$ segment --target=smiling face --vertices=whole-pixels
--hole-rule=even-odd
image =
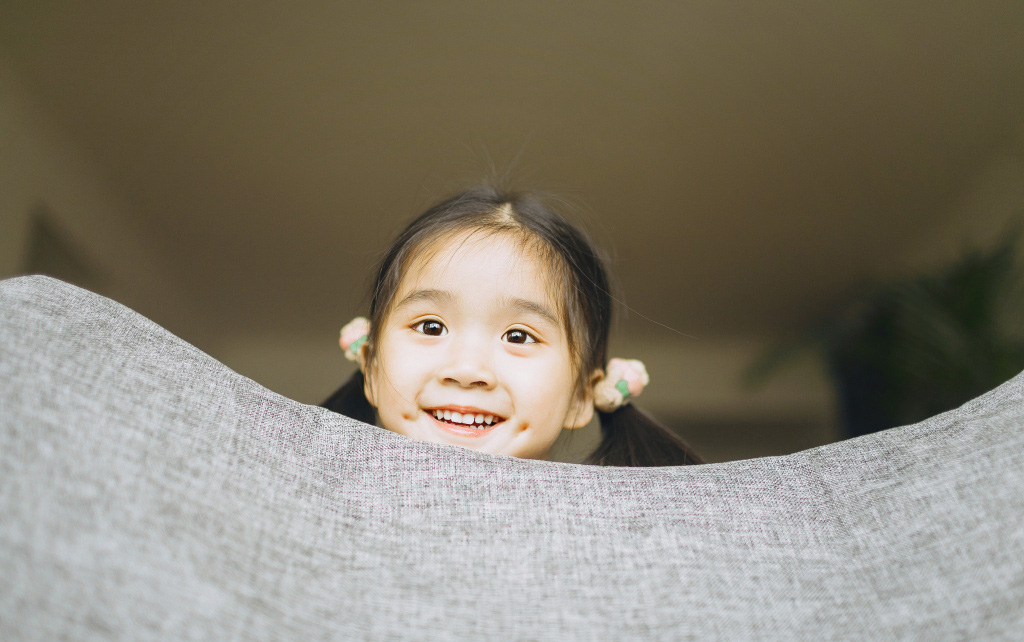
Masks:
[[[568,341],[557,302],[544,275],[546,265],[509,235],[465,232],[445,241],[438,251],[413,260],[400,285],[380,333],[366,377],[366,396],[377,410],[382,427],[418,440],[461,446],[485,452],[543,460],[562,429],[586,426],[594,412],[589,395],[578,396]]]

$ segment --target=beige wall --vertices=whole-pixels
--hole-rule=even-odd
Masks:
[[[26,271],[33,216],[43,216],[88,263],[91,270],[104,276],[105,294],[155,319],[173,331],[208,343],[210,334],[203,326],[201,317],[188,302],[188,298],[157,247],[136,222],[121,190],[90,161],[86,152],[76,147],[39,109],[9,66],[0,58],[0,229],[0,279]]]

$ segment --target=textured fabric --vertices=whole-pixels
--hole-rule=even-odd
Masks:
[[[43,276],[0,281],[0,637],[6,640],[233,639],[593,640],[598,639],[703,640],[1021,639],[1024,631],[1024,403],[1024,374],[956,410],[923,422],[786,456],[699,466],[629,469],[524,460],[417,441],[273,394],[116,302]]]

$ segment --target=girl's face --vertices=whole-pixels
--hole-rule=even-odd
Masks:
[[[589,394],[583,400],[576,394],[574,374],[560,309],[544,276],[545,265],[504,234],[481,235],[465,232],[444,243],[438,252],[414,260],[403,278],[382,328],[366,378],[366,396],[376,408],[383,427],[411,438],[525,458],[544,459],[562,429],[582,427],[590,421],[593,411]]]

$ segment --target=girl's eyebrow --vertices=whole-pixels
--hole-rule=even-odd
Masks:
[[[534,314],[556,327],[560,326],[558,319],[547,307],[537,302],[517,297],[508,296],[499,300],[499,307]],[[449,291],[434,289],[426,289],[412,292],[403,298],[394,308],[398,309],[422,301],[426,301],[441,304],[450,304],[457,301],[457,296]]]
[[[536,302],[516,297],[505,297],[500,300],[500,305],[505,308],[537,315],[552,325],[557,328],[560,324],[556,316],[545,306]]]
[[[427,289],[423,290],[418,290],[411,293],[404,297],[395,307],[396,310],[405,306],[422,301],[427,301],[440,304],[453,302],[456,297],[451,292],[435,289]]]

